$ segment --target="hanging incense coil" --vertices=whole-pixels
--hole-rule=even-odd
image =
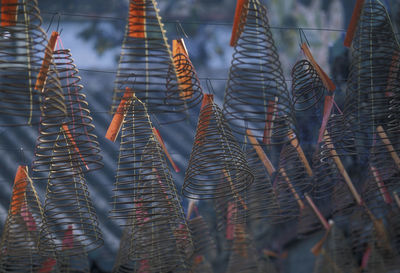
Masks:
[[[2,1],[1,18],[0,30],[2,34],[0,41],[0,58],[2,62],[0,69],[0,78],[2,79],[0,85],[0,126],[16,126],[37,124],[39,120],[40,114],[39,104],[40,100],[40,93],[37,89],[37,76],[43,61],[43,55],[45,51],[47,42],[46,33],[41,29],[42,19],[38,7],[37,0],[28,0],[26,1]]]
[[[225,230],[227,240],[233,240],[233,232],[235,224],[245,224],[247,220],[249,211],[247,204],[247,197],[245,192],[240,193],[236,193],[231,196],[225,196],[213,199],[216,214],[217,230]],[[221,183],[227,183],[225,182],[221,181]]]
[[[57,257],[58,263],[59,263],[58,268],[59,272],[64,272],[85,273],[91,273],[90,269],[89,260],[87,254],[85,254],[77,256],[64,255],[60,252]]]
[[[305,204],[305,207],[301,210],[297,227],[297,234],[301,237],[306,237],[313,234],[318,231],[322,229],[323,227],[320,221],[313,210],[312,209],[308,204]]]
[[[274,223],[277,217],[279,219],[280,211],[280,207],[277,199],[276,198],[274,190],[268,174],[264,166],[256,152],[253,148],[250,147],[246,149],[246,155],[247,161],[255,178],[253,183],[248,189],[246,193],[247,198],[247,202],[249,209],[249,217],[250,221],[256,221],[262,219]]]
[[[174,59],[172,55],[165,35],[165,31],[159,15],[157,5],[155,0],[129,0],[129,16],[122,48],[113,96],[112,112],[114,113],[127,87],[131,88],[135,91],[135,95],[145,103],[148,109],[149,113],[167,113],[170,117],[169,121],[177,121],[185,117],[185,110],[196,105],[199,101],[201,94],[198,82],[194,74],[193,66],[184,66],[183,60],[178,56]],[[182,77],[178,78],[183,72],[180,70],[192,67],[190,73],[186,71],[184,77],[190,77],[194,93],[192,97],[186,95],[182,96],[182,89],[186,82]]]
[[[100,154],[100,147],[93,129],[95,129],[86,98],[86,95],[81,92],[83,87],[80,83],[81,78],[79,77],[78,72],[79,72],[74,63],[71,53],[69,49],[55,50],[53,54],[54,63],[59,74],[59,78],[64,94],[67,113],[67,116],[63,124],[63,128],[69,137],[70,145],[73,146],[73,155],[71,155],[83,171],[92,171],[102,167],[102,157]]]
[[[250,273],[255,272],[261,272],[258,262],[258,256],[255,249],[251,238],[249,234],[247,233],[245,225],[239,224],[235,226],[234,235],[234,239],[228,264],[227,273],[242,273],[246,272]]]
[[[137,97],[132,97],[126,106],[124,111],[125,117],[122,125],[120,151],[111,213],[111,217],[119,220],[121,225],[133,228],[131,238],[134,242],[131,246],[129,252],[129,263],[137,270],[143,267],[150,272],[165,272],[179,270],[186,270],[185,259],[193,252],[191,239],[171,174],[161,148],[154,135],[151,123],[145,105]]]
[[[41,231],[41,236],[52,238],[54,242],[57,252],[62,252],[64,256],[84,255],[86,253],[101,246],[103,241],[95,209],[92,203],[88,188],[82,171],[79,165],[67,154],[72,154],[72,149],[69,145],[66,135],[62,135],[55,144],[52,153],[50,171],[47,177],[48,180],[44,208],[45,222],[49,229]],[[71,241],[67,248],[65,246],[65,240]],[[67,239],[64,239],[65,234],[69,234]],[[44,248],[43,251],[48,251]]]
[[[10,207],[8,213],[3,230],[0,247],[2,255],[0,255],[0,272],[27,272],[25,271],[36,272],[41,268],[46,258],[52,259],[53,253],[49,256],[39,250],[38,245],[41,240],[39,233],[40,229],[45,229],[43,221],[43,215],[40,201],[32,181],[29,177],[25,166],[20,166],[15,179],[13,188]],[[54,250],[52,242],[46,245],[49,251]]]
[[[282,222],[294,219],[300,215],[300,210],[304,207],[304,203],[302,199],[303,194],[311,191],[312,187],[311,180],[299,156],[295,147],[290,144],[285,144],[281,152],[279,166],[274,183],[274,187],[277,198],[280,205],[281,213],[277,221]]]
[[[344,109],[345,119],[349,122],[351,130],[354,132],[358,153],[368,155],[373,144],[377,124],[385,127],[391,112],[390,107],[390,101],[394,95],[400,91],[400,85],[397,79],[393,80],[397,72],[391,70],[393,59],[400,54],[400,49],[393,30],[389,17],[385,8],[381,2],[373,0],[364,1],[352,45],[352,60],[348,78],[345,105]]]
[[[247,188],[253,182],[254,178],[248,165],[244,154],[235,139],[228,124],[223,115],[219,107],[214,103],[210,102],[201,109],[194,143],[185,176],[182,192],[184,196],[194,199],[205,199],[220,198],[239,193]],[[221,181],[226,181],[226,183],[221,183]]]
[[[129,257],[129,249],[130,251],[132,240],[131,242],[132,231],[133,229],[131,225],[127,225],[123,230],[122,236],[120,240],[119,250],[118,251],[112,271],[114,273],[125,273],[134,272],[134,263]]]
[[[197,217],[190,219],[188,223],[189,228],[192,236],[194,247],[194,255],[205,256],[210,259],[214,259],[216,255],[216,246],[215,242],[211,236],[209,228],[207,223],[202,216],[197,216]]]
[[[294,127],[294,118],[291,100],[283,74],[279,58],[269,25],[266,8],[257,0],[245,1],[241,18],[238,27],[240,35],[235,46],[227,86],[225,93],[223,109],[225,117],[231,126],[232,131],[242,136],[246,135],[245,130],[249,129],[254,132],[255,136],[264,138],[264,144],[272,145],[287,142],[286,136],[289,129]],[[277,122],[277,116],[284,118],[285,122]]]

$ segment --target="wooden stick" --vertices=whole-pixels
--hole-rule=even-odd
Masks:
[[[45,50],[45,54],[43,60],[41,68],[38,74],[37,79],[35,86],[35,89],[39,91],[39,92],[43,92],[44,91],[44,87],[47,79],[49,68],[53,57],[53,53],[56,45],[57,40],[59,36],[59,33],[54,31],[51,36],[49,40],[48,44]]]
[[[397,193],[398,192],[393,192],[393,195],[396,203],[399,209],[400,209],[400,199]]]
[[[346,47],[350,47],[352,43],[354,36],[358,23],[362,11],[363,3],[364,5],[364,0],[357,0],[356,4],[353,11],[350,23],[348,27],[344,41],[344,46]]]
[[[330,227],[330,226],[325,218],[315,204],[307,193],[306,192],[305,197],[306,199],[316,215],[319,219],[321,223],[327,231]]]
[[[263,143],[266,144],[271,144],[271,139],[273,127],[273,123],[275,119],[276,115],[276,107],[278,100],[278,96],[277,98],[275,95],[274,100],[269,100],[267,106],[267,115],[266,120],[263,137]]]
[[[329,227],[326,231],[324,235],[320,241],[319,241],[312,247],[311,252],[316,256],[318,256],[323,250],[323,245],[328,237],[330,231],[331,231],[333,224],[334,224],[332,220],[329,220]]]
[[[242,18],[243,16],[247,17],[247,10],[248,0],[237,0],[237,2],[234,19],[231,37],[230,44],[232,47],[236,46],[238,40],[241,34],[240,23],[241,21],[246,19],[247,18]]]
[[[291,145],[295,148],[296,148],[298,154],[306,170],[307,174],[311,177],[312,177],[313,173],[308,161],[300,145],[296,136],[293,132],[292,130],[289,130],[288,136],[290,140]]]
[[[233,184],[230,174],[224,169],[223,168],[223,173],[225,177],[228,181],[230,185],[232,191],[235,197],[242,205],[245,210],[249,209],[248,208],[243,199],[235,192],[234,192],[233,188]]]
[[[380,124],[377,128],[377,130],[378,134],[382,141],[386,146],[387,149],[395,163],[398,169],[400,170],[400,159],[391,143],[391,142],[381,125]]]
[[[154,127],[152,129],[154,134],[156,138],[163,150],[167,157],[174,169],[176,173],[180,172],[180,170],[173,160],[167,149],[161,136],[158,130]]]
[[[266,168],[267,171],[270,176],[276,171],[274,167],[262,148],[260,146],[257,140],[254,136],[250,129],[247,129],[246,132],[248,138],[254,149],[255,149],[258,156]]]
[[[280,168],[279,171],[282,176],[283,176],[289,187],[289,188],[297,202],[301,210],[303,210],[305,206],[303,202],[297,192],[290,180],[284,168]]]
[[[356,189],[349,176],[340,159],[329,136],[327,131],[325,131],[324,138],[326,144],[328,148],[329,149],[335,163],[339,171],[344,179],[357,203],[357,204],[362,205],[362,200]]]
[[[383,198],[385,203],[390,204],[392,203],[392,199],[379,173],[378,169],[373,166],[370,166],[370,168],[372,172],[378,187],[381,194]]]
[[[187,220],[189,220],[192,213],[194,209],[195,205],[195,200],[191,199],[189,201],[187,213]]]
[[[105,138],[106,138],[114,142],[115,142],[116,139],[121,129],[125,115],[125,108],[128,103],[130,98],[134,97],[134,93],[130,88],[126,88],[126,90],[113,118],[106,133]]]

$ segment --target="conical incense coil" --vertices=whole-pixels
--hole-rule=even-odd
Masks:
[[[253,183],[246,192],[247,202],[249,209],[249,219],[254,221],[263,219],[269,222],[274,222],[280,214],[280,207],[275,195],[274,189],[264,165],[263,164],[256,152],[253,148],[250,147],[246,149],[246,155],[247,161],[254,175],[255,179]]]
[[[50,169],[47,179],[48,179],[44,209],[45,221],[49,230],[43,230],[40,236],[50,237],[53,239],[57,252],[62,251],[64,256],[82,255],[101,246],[103,241],[95,209],[93,205],[83,173],[79,165],[74,161],[72,148],[69,146],[68,138],[65,134],[59,133],[61,135],[55,143],[53,148]],[[67,248],[65,245],[66,240],[70,241]],[[47,251],[44,246],[40,246],[43,251]],[[67,239],[63,238],[69,234]]]
[[[194,256],[205,256],[210,259],[215,258],[216,254],[216,246],[215,242],[211,236],[209,228],[207,223],[202,216],[197,216],[197,217],[190,219],[188,223],[189,228],[192,236],[194,247]]]
[[[255,248],[254,248],[252,240],[249,234],[247,233],[245,225],[239,224],[235,226],[234,234],[234,239],[228,264],[227,273],[234,273],[245,272],[249,273],[254,272],[261,272],[258,260],[258,256]]]
[[[238,27],[240,35],[235,45],[227,86],[225,93],[223,109],[225,117],[230,124],[233,132],[245,136],[245,129],[251,129],[257,137],[263,137],[265,144],[276,144],[287,142],[286,135],[289,129],[293,127],[294,120],[291,100],[283,74],[279,58],[269,25],[266,8],[257,0],[243,1],[244,3]],[[277,116],[283,117],[287,122],[277,122]]]
[[[64,103],[64,98],[58,77],[58,75],[54,70],[50,70],[44,91],[42,95],[43,97],[41,105],[41,121],[39,127],[39,134],[35,149],[35,156],[32,167],[34,174],[33,179],[46,183],[47,181],[47,176],[50,171],[50,167],[52,163],[57,161],[61,162],[66,158],[64,157],[59,160],[53,157],[52,153],[63,132],[62,126],[67,114],[66,113],[66,107]],[[70,150],[66,148],[66,152],[65,156],[69,156]]]
[[[42,63],[45,50],[50,50],[50,47],[46,47],[47,43],[46,35],[41,27],[42,21],[38,7],[37,0],[15,1],[2,1],[1,14],[1,22],[0,29],[3,35],[0,41],[0,58],[2,61],[0,68],[0,78],[2,79],[0,85],[0,115],[1,119],[0,126],[30,125],[38,122],[40,115],[39,103],[40,99],[40,92],[43,87],[43,81],[38,86],[37,77]]]
[[[123,273],[134,272],[134,263],[129,257],[129,249],[130,251],[132,241],[131,240],[132,232],[133,228],[132,225],[128,225],[124,227],[121,239],[120,240],[119,248],[112,271],[114,273]]]
[[[254,178],[247,164],[245,156],[235,139],[219,107],[211,101],[201,109],[198,124],[195,139],[187,169],[185,175],[184,184],[182,189],[183,195],[193,199],[204,199],[219,198],[225,196],[231,196],[244,190],[253,182]],[[225,179],[229,183],[220,183]]]
[[[176,75],[180,68],[176,68],[165,34],[164,26],[161,22],[161,18],[158,13],[157,5],[155,0],[129,0],[129,16],[122,48],[113,96],[112,112],[115,111],[127,87],[134,89],[136,96],[140,99],[147,105],[149,113],[164,113],[175,114],[180,117],[187,108],[189,103],[193,99],[196,101],[198,93],[186,102],[186,97],[181,97],[181,86]]]
[[[303,194],[311,191],[312,189],[311,179],[301,159],[300,158],[296,148],[290,144],[286,144],[283,148],[281,153],[279,166],[276,177],[274,181],[274,187],[277,198],[280,205],[280,215],[277,220],[278,222],[291,220],[299,216],[300,212],[304,207],[304,203],[302,199]]]
[[[42,210],[40,202],[32,181],[27,174],[28,170],[26,166],[19,166],[15,179],[12,194],[10,206],[3,231],[1,241],[0,272],[36,272],[41,269],[46,259],[45,253],[41,252],[38,247],[40,240],[39,233],[41,229],[45,229]],[[52,247],[52,242],[49,241],[47,248],[54,251]]]
[[[98,169],[102,167],[102,157],[100,154],[100,149],[97,137],[94,132],[94,126],[86,98],[86,95],[81,92],[83,87],[80,83],[81,78],[79,77],[78,72],[79,72],[74,63],[71,53],[69,49],[54,50],[53,57],[55,66],[59,74],[59,78],[64,94],[67,113],[67,116],[62,126],[63,129],[67,135],[74,154],[72,156],[83,171],[90,171]]]
[[[348,78],[344,114],[346,119],[350,124],[351,130],[355,133],[358,152],[368,155],[372,146],[377,125],[385,126],[391,113],[389,102],[394,95],[400,91],[400,83],[396,80],[391,80],[396,77],[391,69],[394,58],[400,54],[400,48],[396,39],[391,22],[383,4],[379,1],[373,0],[365,0],[361,8],[361,12],[352,43],[352,59]]]
[[[129,100],[123,113],[125,113],[121,131],[121,137],[120,152],[111,213],[111,217],[118,219],[122,222],[120,225],[131,226],[132,230],[131,239],[133,243],[130,247],[129,253],[128,266],[132,266],[136,270],[147,270],[151,272],[167,272],[171,270],[180,270],[186,268],[185,259],[193,252],[190,235],[170,172],[161,148],[154,135],[151,123],[145,105],[135,97]]]

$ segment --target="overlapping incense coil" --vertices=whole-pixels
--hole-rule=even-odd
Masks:
[[[242,224],[237,224],[239,225],[235,225],[234,235],[234,239],[228,264],[227,273],[245,273],[261,272],[258,260],[258,256],[255,248],[254,248],[252,240],[249,234],[247,233],[246,226]]]
[[[120,151],[111,213],[111,217],[118,219],[121,225],[133,228],[130,240],[134,240],[129,249],[129,263],[136,271],[145,270],[151,272],[186,271],[186,258],[193,252],[191,238],[171,175],[160,145],[154,136],[151,123],[145,105],[134,96],[125,107],[125,117],[122,125]]]
[[[129,16],[122,48],[113,96],[112,112],[115,111],[124,93],[126,87],[132,88],[135,92],[136,96],[145,103],[148,108],[149,113],[167,113],[172,116],[171,120],[180,119],[185,116],[184,111],[190,106],[199,102],[200,91],[198,81],[192,82],[196,92],[191,98],[181,96],[182,92],[177,76],[176,67],[165,35],[165,31],[159,15],[157,5],[155,0],[129,0]],[[188,74],[191,81],[195,80],[192,74]]]
[[[54,50],[53,57],[55,66],[59,74],[59,78],[64,94],[67,113],[66,119],[64,120],[63,129],[69,138],[69,141],[74,155],[71,155],[83,171],[92,171],[102,167],[102,157],[100,154],[100,147],[93,129],[95,129],[86,98],[86,95],[81,92],[83,87],[80,83],[81,78],[79,77],[77,68],[73,61],[71,53],[69,49]]]
[[[256,152],[253,148],[250,147],[246,149],[246,155],[247,161],[249,165],[254,176],[254,181],[252,185],[250,185],[246,193],[246,197],[249,210],[248,216],[250,221],[265,220],[269,222],[274,222],[280,214],[280,208],[279,204],[275,195],[274,189],[266,170],[265,167]]]
[[[45,229],[43,221],[43,215],[40,201],[32,181],[28,176],[26,167],[20,166],[18,171],[22,175],[18,177],[18,172],[14,183],[10,206],[2,234],[0,247],[2,255],[0,255],[0,272],[37,272],[42,266],[48,256],[39,250],[38,245],[41,240],[39,234],[41,229]],[[52,243],[49,240],[47,248],[54,251]],[[50,257],[55,255],[52,252]]]
[[[38,122],[40,115],[39,103],[40,101],[40,93],[35,88],[36,81],[39,70],[42,63],[47,41],[46,35],[41,27],[42,21],[38,7],[37,0],[28,0],[26,1],[16,1],[2,2],[1,24],[0,29],[2,33],[0,40],[0,58],[2,61],[0,68],[0,78],[2,79],[0,85],[0,115],[1,119],[0,126],[30,125]]]
[[[80,167],[68,153],[72,153],[72,149],[69,145],[67,138],[60,137],[53,147],[50,169],[47,178],[48,178],[44,208],[45,222],[48,228],[41,233],[41,236],[51,238],[54,242],[57,252],[62,252],[64,256],[83,255],[88,252],[99,247],[103,244],[102,234],[99,225],[96,214],[83,173]],[[44,245],[40,245],[42,251],[48,251]],[[66,240],[70,242],[67,248],[65,245]],[[63,238],[67,235],[67,239]]]
[[[223,106],[224,113],[234,132],[244,136],[246,129],[251,129],[257,137],[264,137],[264,144],[279,144],[287,141],[286,136],[289,129],[293,127],[294,121],[292,104],[283,74],[279,58],[269,25],[266,8],[257,0],[248,0],[244,6],[245,14],[239,24],[239,29],[241,33],[234,50]],[[287,122],[277,122],[277,116],[283,117]]]
[[[276,197],[280,205],[281,213],[276,222],[281,222],[291,220],[300,215],[300,211],[304,206],[304,202],[302,199],[303,194],[310,192],[312,189],[311,179],[307,173],[302,161],[300,159],[295,147],[290,144],[286,144],[281,151],[279,167],[274,182]]]
[[[182,189],[183,195],[193,199],[204,199],[219,198],[236,194],[243,191],[253,182],[254,178],[248,165],[244,154],[235,139],[230,128],[219,107],[214,103],[209,103],[201,110],[194,143],[187,169],[185,175],[184,184]],[[221,182],[226,181],[226,183]]]
[[[379,125],[385,126],[392,111],[390,109],[390,101],[400,90],[400,84],[397,79],[398,68],[394,67],[396,71],[391,71],[393,68],[392,64],[400,54],[400,49],[393,30],[389,17],[385,8],[381,2],[373,0],[369,0],[364,2],[352,44],[352,59],[347,84],[347,88],[344,112],[346,120],[350,123],[351,130],[355,133],[356,141],[355,143],[359,154],[364,154],[368,155],[373,144],[375,134],[377,130],[376,126]]]

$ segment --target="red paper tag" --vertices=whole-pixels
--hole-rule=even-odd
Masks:
[[[364,5],[364,0],[357,0],[356,4],[353,11],[350,23],[347,30],[344,42],[344,46],[349,47],[351,46],[355,33],[358,23],[362,11],[363,3]]]
[[[141,0],[136,0],[134,1],[130,0],[129,12],[128,31],[128,36],[134,38],[146,38],[146,2],[145,0],[139,1]]]
[[[167,149],[161,136],[158,129],[157,129],[153,127],[153,132],[156,138],[163,150],[167,157],[174,169],[176,173],[180,172],[180,170],[173,160]]]
[[[43,92],[44,88],[47,78],[47,76],[49,69],[53,56],[54,48],[55,50],[57,40],[59,36],[59,33],[54,31],[51,36],[49,40],[48,44],[45,50],[45,53],[41,68],[37,77],[37,80],[35,85],[35,89],[41,92]]]
[[[25,197],[25,193],[27,185],[27,166],[19,166],[14,180],[14,184],[11,203],[11,212],[13,215],[17,215],[21,212],[21,208],[24,202]]]
[[[237,212],[237,209],[234,203],[233,202],[229,202],[228,204],[227,211],[227,220],[226,235],[226,239],[228,240],[232,240],[234,239],[235,227],[234,222],[234,218]]]
[[[241,21],[245,22],[247,15],[247,10],[248,0],[237,0],[237,2],[234,19],[231,37],[230,44],[232,46],[236,46],[236,44],[241,34],[242,29],[239,28],[240,26]]]

